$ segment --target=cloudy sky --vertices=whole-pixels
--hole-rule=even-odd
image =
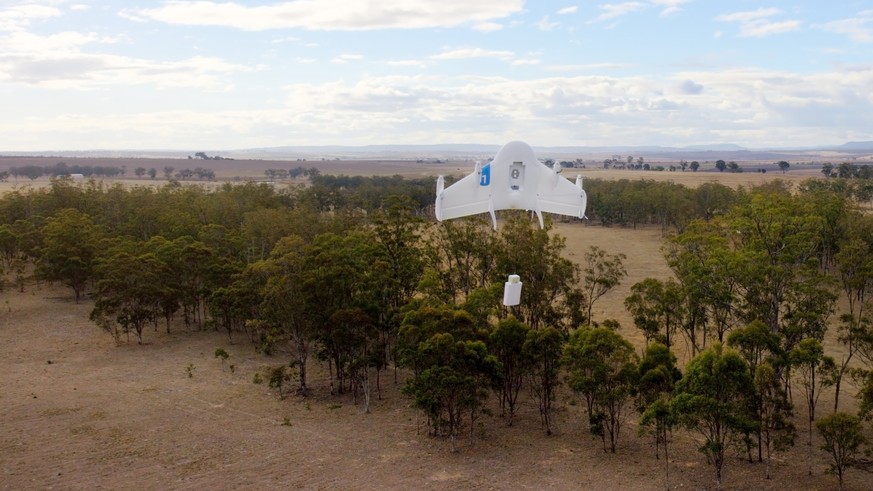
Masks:
[[[579,0],[436,0],[152,1],[0,0],[0,151],[116,149],[231,149],[285,145],[478,143],[499,144],[518,138],[535,145],[670,145],[733,143],[751,147],[801,146],[873,139],[873,0],[639,0],[618,2]]]

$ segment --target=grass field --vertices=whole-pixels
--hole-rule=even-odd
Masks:
[[[273,391],[252,381],[256,372],[288,361],[257,354],[246,339],[231,342],[220,332],[186,332],[181,322],[172,333],[148,332],[146,345],[120,344],[89,321],[90,301],[75,304],[70,289],[29,283],[24,294],[7,289],[0,294],[0,489],[599,489],[643,490],[664,489],[663,460],[656,460],[649,438],[638,438],[633,421],[624,428],[618,454],[604,454],[599,441],[587,433],[581,401],[564,389],[560,394],[554,436],[546,437],[540,427],[536,404],[525,396],[515,426],[509,429],[498,416],[480,418],[472,444],[462,440],[459,453],[450,453],[448,441],[427,437],[421,418],[389,374],[385,378],[383,400],[373,400],[372,414],[364,414],[349,396],[331,396],[325,368],[314,361],[310,371],[315,394],[305,399],[294,395],[280,400]],[[607,228],[578,224],[557,224],[554,230],[567,238],[567,256],[578,260],[591,244],[626,256],[627,279],[595,305],[594,320],[614,318],[622,322],[621,332],[641,348],[644,342],[622,305],[631,285],[646,277],[667,278],[670,272],[660,251],[663,240],[659,228]],[[826,457],[814,449],[814,475],[806,476],[806,447],[800,439],[789,452],[777,455],[771,480],[764,479],[764,465],[746,463],[742,454],[732,452],[725,468],[725,488],[757,490],[835,490],[836,478],[825,474]],[[710,470],[689,434],[677,431],[670,461],[671,489],[706,489],[715,487]],[[847,490],[873,490],[872,475],[849,470]],[[221,346],[231,355],[224,365],[212,354]],[[784,176],[767,173],[729,176],[766,179]],[[820,401],[820,414],[828,414],[830,391]],[[797,423],[802,429],[805,414],[798,401]],[[627,171],[591,171],[591,176],[620,174]],[[704,182],[701,174],[687,177],[688,184]],[[709,172],[707,179],[728,177]],[[685,180],[687,173],[670,173]],[[855,404],[846,396],[844,407]],[[829,338],[829,348],[840,348]]]

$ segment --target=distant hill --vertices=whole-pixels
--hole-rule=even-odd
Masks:
[[[693,151],[727,151],[731,152],[736,151],[743,151],[747,150],[746,148],[735,144],[711,144],[707,145],[689,145],[681,148],[684,150]]]
[[[365,145],[294,145],[256,148],[228,149],[193,148],[189,151],[160,149],[82,150],[31,152],[0,152],[0,156],[30,156],[66,158],[141,158],[184,159],[198,152],[204,152],[212,156],[219,155],[226,158],[258,160],[398,160],[443,159],[455,160],[482,159],[493,157],[503,144],[461,144],[419,144],[415,145],[397,144]],[[649,159],[693,160],[708,161],[717,159],[743,161],[814,160],[823,152],[841,152],[849,155],[866,152],[873,152],[873,141],[857,141],[835,146],[822,145],[799,148],[759,148],[753,149],[730,143],[697,144],[678,147],[650,145],[644,146],[596,146],[592,145],[564,146],[541,146],[531,142],[538,157],[562,159],[585,158],[597,160],[614,156],[631,156]],[[833,154],[821,158],[834,159]]]
[[[873,141],[862,141],[858,142],[848,142],[844,144],[834,148],[837,150],[848,151],[873,151]]]

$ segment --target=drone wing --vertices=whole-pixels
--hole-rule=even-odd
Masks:
[[[496,222],[491,196],[490,177],[490,163],[483,167],[477,163],[475,171],[449,187],[445,189],[442,175],[438,178],[435,211],[436,217],[439,221],[476,214],[488,212],[492,215],[492,221]]]
[[[582,177],[578,177],[575,184],[544,166],[550,176],[545,176],[540,180],[537,195],[538,212],[546,212],[560,214],[580,218],[584,218],[587,205],[587,195],[582,186]]]

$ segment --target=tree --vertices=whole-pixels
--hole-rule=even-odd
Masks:
[[[374,264],[373,274],[379,276],[373,279],[369,302],[373,309],[377,327],[381,337],[383,362],[387,363],[387,356],[396,340],[398,324],[397,320],[399,311],[414,295],[423,274],[425,264],[420,237],[421,219],[414,215],[414,202],[407,196],[390,195],[381,202],[382,207],[373,214],[373,230],[377,245],[376,255],[378,264]]]
[[[93,278],[95,262],[102,234],[90,216],[73,209],[64,209],[48,220],[42,230],[43,246],[39,252],[39,259],[37,263],[37,275],[51,281],[61,281],[74,290],[77,304],[89,281]]]
[[[693,172],[697,172],[700,166],[699,162],[697,161],[692,161],[689,165],[689,166],[692,171]]]
[[[524,378],[527,374],[529,361],[524,357],[523,348],[530,329],[524,324],[513,317],[509,317],[500,321],[490,335],[489,348],[501,363],[502,367],[502,385],[499,390],[501,411],[506,415],[508,426],[512,426],[518,397]]]
[[[778,168],[782,171],[783,175],[790,167],[790,166],[789,162],[782,160],[777,163]]]
[[[346,389],[346,382],[356,382],[349,370],[353,355],[357,352],[357,348],[349,344],[347,331],[356,327],[346,319],[353,311],[356,316],[366,316],[366,323],[373,325],[375,314],[370,304],[371,292],[378,287],[373,283],[373,269],[377,260],[375,239],[370,231],[351,229],[342,234],[324,233],[316,236],[305,258],[302,294],[313,319],[316,338],[321,348],[319,356],[328,360],[332,380],[336,380],[336,389],[342,394]],[[348,387],[358,390],[355,384]]]
[[[770,357],[777,357],[781,355],[780,337],[774,333],[761,321],[754,321],[747,326],[735,329],[728,337],[727,344],[738,351],[743,357],[749,365],[751,373],[754,373],[758,366]]]
[[[455,302],[460,298],[464,298],[475,289],[489,284],[494,268],[496,244],[496,239],[487,221],[479,216],[474,218],[440,222],[430,235],[425,247],[425,256],[431,269],[437,274],[439,295],[447,301]]]
[[[172,176],[175,169],[174,167],[170,166],[164,166],[163,169],[165,179],[170,180]]]
[[[157,169],[153,168],[149,168],[147,172],[148,174],[150,179],[154,180],[156,177],[157,173]]]
[[[790,411],[790,405],[787,400],[787,395],[781,389],[781,370],[775,370],[774,365],[768,362],[781,359],[783,354],[779,335],[770,331],[762,321],[755,321],[747,326],[734,329],[727,338],[728,345],[737,350],[746,361],[755,380],[755,391],[749,402],[749,411],[758,424],[754,430],[757,435],[758,449],[758,462],[763,461],[765,445],[767,450],[767,472],[769,477],[769,462],[772,436],[780,423],[777,419],[785,420],[787,416],[781,415],[782,405],[777,399],[781,396]],[[759,373],[758,368],[767,362],[766,371]],[[751,442],[747,440],[747,450],[751,453]]]
[[[591,432],[600,436],[603,444],[603,450],[614,454],[622,425],[627,415],[628,406],[636,389],[638,378],[638,358],[632,345],[617,333],[607,328],[583,328],[574,332],[565,350],[563,360],[568,369],[568,381],[571,388],[584,394],[589,403],[589,427]]]
[[[768,360],[756,366],[754,373],[754,380],[756,412],[759,440],[759,461],[761,457],[761,446],[766,450],[766,478],[771,479],[771,469],[772,451],[781,451],[794,444],[795,430],[792,420],[793,407],[788,399],[783,382],[779,376],[777,371]]]
[[[636,326],[643,331],[647,343],[654,339],[662,341],[670,349],[675,331],[681,324],[684,315],[683,294],[680,285],[671,279],[664,281],[653,278],[647,278],[631,286],[631,295],[625,299],[625,306],[632,315]]]
[[[723,160],[717,160],[715,166],[716,169],[720,172],[724,172],[724,171],[727,167],[726,162]]]
[[[831,162],[826,162],[822,164],[822,166],[821,173],[827,178],[829,178],[833,176],[834,170],[834,166]]]
[[[504,282],[509,274],[519,274],[524,284],[521,295],[521,304],[513,309],[516,316],[533,329],[550,326],[565,330],[580,323],[576,315],[582,308],[582,293],[579,288],[580,280],[579,266],[561,255],[566,246],[566,239],[556,234],[550,234],[551,226],[547,224],[544,230],[535,225],[526,213],[509,213],[500,230],[496,250],[487,252],[495,256],[494,268],[489,278],[491,282]]]
[[[480,341],[459,341],[449,333],[438,333],[419,345],[417,349],[419,356],[427,361],[427,367],[409,381],[403,390],[414,398],[413,406],[425,412],[431,422],[435,434],[450,436],[452,451],[456,451],[456,439],[464,422],[464,415],[469,413],[472,419],[481,408],[487,398],[488,391],[499,379],[499,363],[493,355],[488,354],[485,344]]]
[[[681,283],[688,309],[683,328],[690,341],[693,355],[705,348],[709,331],[714,331],[717,342],[725,342],[724,335],[735,325],[737,312],[737,292],[739,288],[739,280],[736,275],[737,253],[731,248],[720,227],[717,223],[706,221],[694,221],[680,234],[670,241],[666,254],[668,263]],[[702,331],[698,337],[697,331],[698,326]]]
[[[293,354],[299,377],[298,392],[304,395],[308,394],[307,365],[310,352],[310,345],[314,337],[313,320],[305,297],[303,276],[306,265],[307,246],[301,238],[296,236],[289,236],[280,240],[267,259],[249,266],[249,275],[263,276],[266,280],[261,290],[260,318],[267,324],[276,340],[287,342]]]
[[[585,263],[583,271],[583,290],[585,297],[588,327],[592,326],[592,314],[594,302],[620,284],[621,278],[627,275],[622,261],[627,257],[623,254],[609,255],[603,250],[596,246],[591,246],[589,250],[585,255]]]
[[[739,354],[728,348],[723,348],[719,342],[699,354],[689,362],[683,377],[676,386],[676,393],[672,400],[672,404],[679,426],[698,433],[704,440],[699,449],[715,469],[717,490],[721,488],[725,455],[728,443],[735,434],[742,433],[748,422],[745,413],[746,400],[753,385],[748,366]]]
[[[148,171],[143,167],[137,167],[134,172],[137,177],[141,179],[146,173]]]
[[[849,236],[839,247],[839,252],[835,255],[835,259],[840,282],[847,299],[848,311],[841,316],[839,339],[846,347],[836,372],[834,412],[838,411],[842,381],[855,354],[873,353],[873,326],[870,321],[869,311],[873,304],[873,242],[869,236],[873,222],[861,219],[851,224]]]
[[[846,469],[857,464],[856,457],[861,445],[867,441],[863,434],[860,419],[856,416],[840,412],[836,412],[823,418],[815,424],[824,441],[821,449],[826,451],[831,455],[830,471],[839,477],[839,489],[843,491],[844,479],[844,473]]]
[[[529,382],[528,386],[537,399],[542,425],[546,430],[546,435],[551,435],[553,405],[557,388],[559,384],[560,364],[564,341],[563,335],[553,327],[548,327],[536,330],[530,330],[527,334],[523,349],[524,356],[528,361],[530,368],[528,375]]]
[[[669,437],[676,422],[676,416],[670,401],[669,395],[661,395],[645,407],[640,419],[640,434],[648,428],[655,435],[656,447],[656,458],[661,458],[657,450],[663,445],[664,453],[665,479],[665,489],[669,490]]]
[[[156,319],[160,304],[162,285],[171,272],[166,264],[150,253],[138,254],[134,251],[117,250],[111,252],[99,260],[96,270],[98,278],[95,295],[95,304],[90,317],[100,324],[112,323],[113,318],[122,328],[122,332],[129,333],[132,329],[136,334],[138,343],[143,343],[143,331],[146,324]]]
[[[740,319],[748,323],[759,319],[781,337],[784,350],[788,351],[805,337],[821,338],[836,299],[831,278],[819,269],[816,259],[822,241],[824,219],[809,198],[793,196],[788,190],[777,186],[776,189],[761,189],[746,198],[727,215],[719,226],[732,243],[730,270],[737,281],[737,297],[735,301]]]
[[[808,450],[807,460],[808,468],[808,474],[812,475],[813,424],[815,420],[815,413],[818,401],[821,395],[822,389],[833,383],[833,375],[836,368],[834,361],[831,357],[825,355],[821,344],[817,339],[806,338],[790,351],[788,358],[790,363],[800,377],[800,384],[805,396],[808,420],[808,438],[807,442]]]

